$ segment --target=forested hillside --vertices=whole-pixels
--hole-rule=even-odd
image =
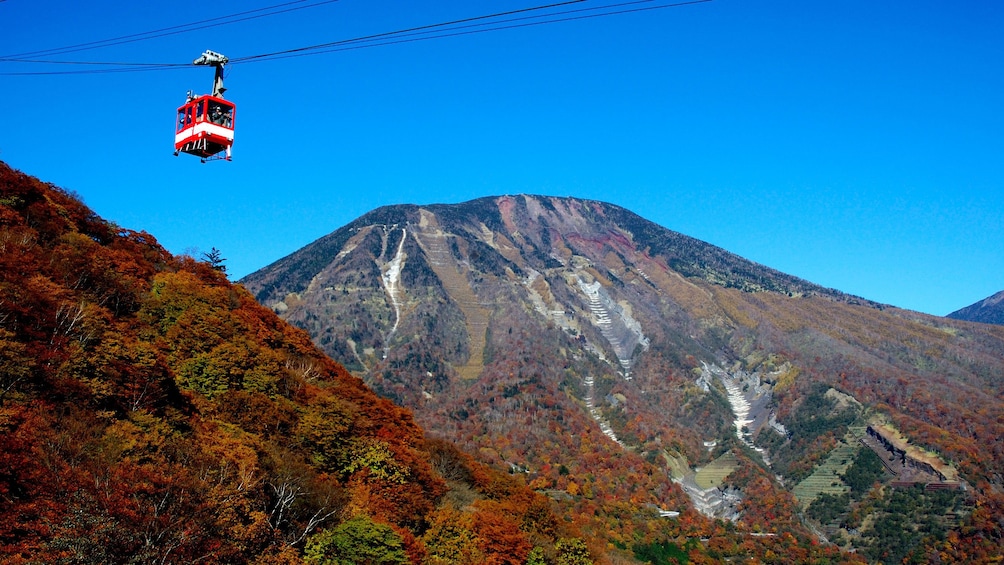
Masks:
[[[219,263],[171,256],[147,233],[123,229],[94,215],[76,196],[0,164],[0,563],[589,563],[591,550],[568,523],[552,512],[552,503],[511,477],[480,464],[445,440],[427,438],[407,410],[379,397],[312,345],[308,336],[260,306],[247,291],[228,282]]]

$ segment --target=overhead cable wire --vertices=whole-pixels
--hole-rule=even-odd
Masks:
[[[191,68],[193,63],[155,63],[133,62],[87,61],[65,61],[21,59],[0,59],[0,62],[7,62],[31,64],[86,66],[112,66],[118,68],[112,69],[92,69],[57,71],[22,71],[0,72],[0,76],[52,75],[85,74],[96,74],[112,72],[130,72],[160,70],[183,69]]]
[[[18,59],[0,59],[0,62],[12,62],[25,63],[48,64],[73,65],[116,66],[158,67],[191,67],[192,63],[153,63],[131,62],[93,61],[70,61],[48,60]]]
[[[401,30],[322,44],[318,46],[312,46],[259,55],[230,59],[230,63],[247,61],[267,57],[276,57],[297,51],[317,49],[352,42],[363,41],[405,33],[442,27],[479,20],[502,17],[515,14],[547,9],[581,3],[589,0],[568,0],[561,2],[480,16]],[[56,74],[88,74],[92,72],[108,72],[102,71],[80,70],[82,71],[52,71],[20,72],[0,73],[0,75],[33,75]],[[59,64],[103,64],[91,62],[74,62],[47,60],[30,60],[1,57],[0,62],[11,62]],[[153,64],[168,68],[175,64]],[[330,3],[337,0],[327,0],[321,3]],[[122,64],[136,66],[139,64],[127,63]],[[179,66],[191,66],[185,64]]]
[[[288,2],[184,24],[176,25],[149,31],[137,33],[106,39],[42,50],[33,51],[1,56],[0,60],[10,60],[21,57],[58,55],[141,41],[200,30],[206,28],[232,24],[310,8],[333,3],[340,0],[322,0],[303,6],[287,7],[298,4],[302,4],[311,0],[294,0]],[[269,12],[263,14],[258,12]]]
[[[23,76],[56,75],[103,74],[125,72],[137,72],[192,68],[192,63],[156,63],[122,62],[84,61],[62,61],[19,59],[0,59],[1,62],[38,63],[62,65],[87,66],[114,66],[118,68],[57,71],[30,71],[0,72],[0,76]]]
[[[554,11],[544,14],[525,15],[504,19],[500,19],[536,11],[558,8],[585,2],[590,0],[569,0],[562,2],[433,24],[274,52],[234,58],[229,59],[229,65],[300,57],[381,46],[407,43],[572,21],[707,3],[714,0],[692,0],[647,6],[642,5],[656,3],[663,0],[635,0],[599,6]],[[51,75],[164,70],[191,67],[191,64],[159,63],[126,63],[32,60],[16,60],[0,58],[0,62],[13,62],[92,65],[123,65],[127,67],[116,69],[94,69],[71,71],[5,72],[0,75]]]
[[[133,72],[143,72],[167,70],[178,70],[182,68],[189,68],[193,65],[179,65],[139,67],[135,66],[114,68],[112,69],[94,69],[70,71],[28,71],[6,72],[0,72],[0,76],[31,76],[54,75],[71,75],[94,74],[103,74]]]
[[[432,31],[415,31],[433,27],[449,26],[450,23],[385,33],[266,54],[232,59],[231,64],[265,61],[308,56],[382,46],[407,43],[512,29],[594,18],[705,3],[714,0],[690,0],[668,4],[630,8],[600,13],[582,14],[582,12],[601,10],[616,7],[652,3],[659,0],[636,0],[629,2],[518,18],[454,27]],[[552,17],[579,12],[579,15],[558,18]],[[469,29],[479,26],[483,29]],[[535,19],[542,21],[525,21]]]
[[[255,55],[231,59],[233,63],[243,62],[277,56],[329,47],[347,43],[367,41],[377,38],[390,36],[466,23],[481,20],[503,17],[516,14],[542,10],[581,3],[589,0],[567,0],[567,1],[492,14],[472,17],[446,22],[421,26],[390,32],[386,32],[347,40],[343,40],[264,54]]]

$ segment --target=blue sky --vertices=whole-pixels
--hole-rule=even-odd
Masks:
[[[697,5],[227,67],[227,98],[238,104],[234,162],[202,164],[191,156],[172,157],[174,113],[188,90],[209,91],[213,71],[196,67],[151,72],[66,75],[0,75],[0,159],[20,170],[78,193],[98,214],[127,228],[148,231],[174,253],[222,250],[233,279],[251,273],[381,205],[453,203],[490,195],[529,193],[597,199],[621,205],[659,224],[816,283],[900,307],[944,315],[1004,288],[1004,3],[716,0]],[[188,63],[208,48],[232,59],[543,4],[528,0],[438,1],[340,0],[267,17],[202,30],[51,57],[74,61]],[[0,57],[144,32],[283,3],[279,0],[215,3],[7,0],[0,3]],[[0,74],[94,68],[0,62]],[[616,3],[590,0],[575,8]]]

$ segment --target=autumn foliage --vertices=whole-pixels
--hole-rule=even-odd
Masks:
[[[914,441],[951,459],[972,488],[972,503],[943,536],[927,535],[909,554],[931,562],[986,562],[999,556],[1002,537],[1001,365],[1004,331],[861,304],[742,262],[718,251],[709,257],[695,239],[670,238],[694,260],[654,248],[641,254],[647,277],[630,271],[614,252],[608,283],[637,304],[653,303],[650,276],[676,296],[660,311],[635,311],[651,336],[651,348],[636,356],[630,387],[593,356],[577,354],[589,326],[579,335],[543,330],[531,311],[481,275],[504,273],[502,255],[475,243],[464,243],[487,303],[501,305],[486,333],[476,372],[454,370],[473,356],[459,330],[470,331],[427,264],[410,260],[401,273],[403,284],[432,298],[409,313],[400,333],[417,336],[377,362],[390,309],[370,311],[344,299],[329,332],[305,315],[295,319],[332,353],[372,365],[370,381],[382,398],[315,347],[307,333],[281,320],[241,286],[230,284],[214,256],[208,262],[170,255],[147,233],[123,229],[98,217],[73,195],[0,164],[0,563],[371,563],[584,565],[588,563],[687,562],[838,563],[863,559],[819,541],[776,473],[789,481],[806,476],[832,450],[850,421],[798,417],[799,411],[813,412],[812,393],[836,387],[885,415]],[[733,438],[726,400],[694,385],[697,357],[712,349],[729,352],[740,366],[774,375],[776,416],[795,432],[777,437],[776,466],[770,473]],[[670,453],[702,466],[727,448],[735,451],[739,466],[724,484],[741,492],[737,522],[708,519],[695,511],[685,493],[669,479]],[[341,293],[384,295],[372,258],[346,267]],[[625,234],[603,232],[591,240],[575,232],[575,246],[630,252]],[[389,234],[372,229],[340,234],[381,253]],[[607,438],[585,408],[589,393],[622,442]],[[409,404],[439,437],[426,436],[408,411],[387,399]],[[284,295],[278,279],[268,279],[259,296]],[[710,437],[724,440],[713,454],[701,444]],[[370,345],[360,357],[346,338]],[[659,509],[680,511],[679,517],[659,518]],[[744,276],[742,285],[729,283],[729,271]],[[668,274],[662,260],[690,279]],[[401,247],[418,257],[417,242]],[[548,292],[565,292],[555,278]],[[312,277],[296,268],[286,277]]]
[[[487,563],[522,563],[532,550],[553,556],[560,542],[576,533],[556,519],[547,500],[505,475],[484,466],[445,442],[427,439],[408,411],[377,396],[316,349],[305,333],[283,322],[210,264],[168,254],[149,234],[122,229],[98,217],[71,194],[0,164],[0,561],[7,563],[421,563],[466,551]]]

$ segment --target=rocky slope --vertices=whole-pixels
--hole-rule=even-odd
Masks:
[[[908,437],[954,465],[982,503],[999,500],[1004,462],[999,415],[1004,407],[1004,330],[899,310],[814,285],[656,225],[622,208],[594,201],[534,196],[485,198],[457,205],[395,206],[378,209],[241,281],[260,302],[309,332],[318,345],[384,395],[414,409],[421,424],[521,473],[533,488],[578,505],[582,528],[609,532],[611,544],[628,544],[632,534],[624,517],[649,507],[669,512],[697,507],[760,532],[805,531],[789,489],[807,477],[875,413],[887,418]],[[968,524],[963,545],[984,548],[1000,526]],[[944,549],[932,538],[902,549],[917,555]],[[879,534],[843,542],[849,547],[878,547]],[[866,408],[842,411],[841,394]],[[708,499],[710,490],[719,489],[724,506]],[[961,510],[955,514],[978,522],[980,514]],[[747,504],[754,496],[776,504]],[[700,473],[705,466],[725,474]]]

